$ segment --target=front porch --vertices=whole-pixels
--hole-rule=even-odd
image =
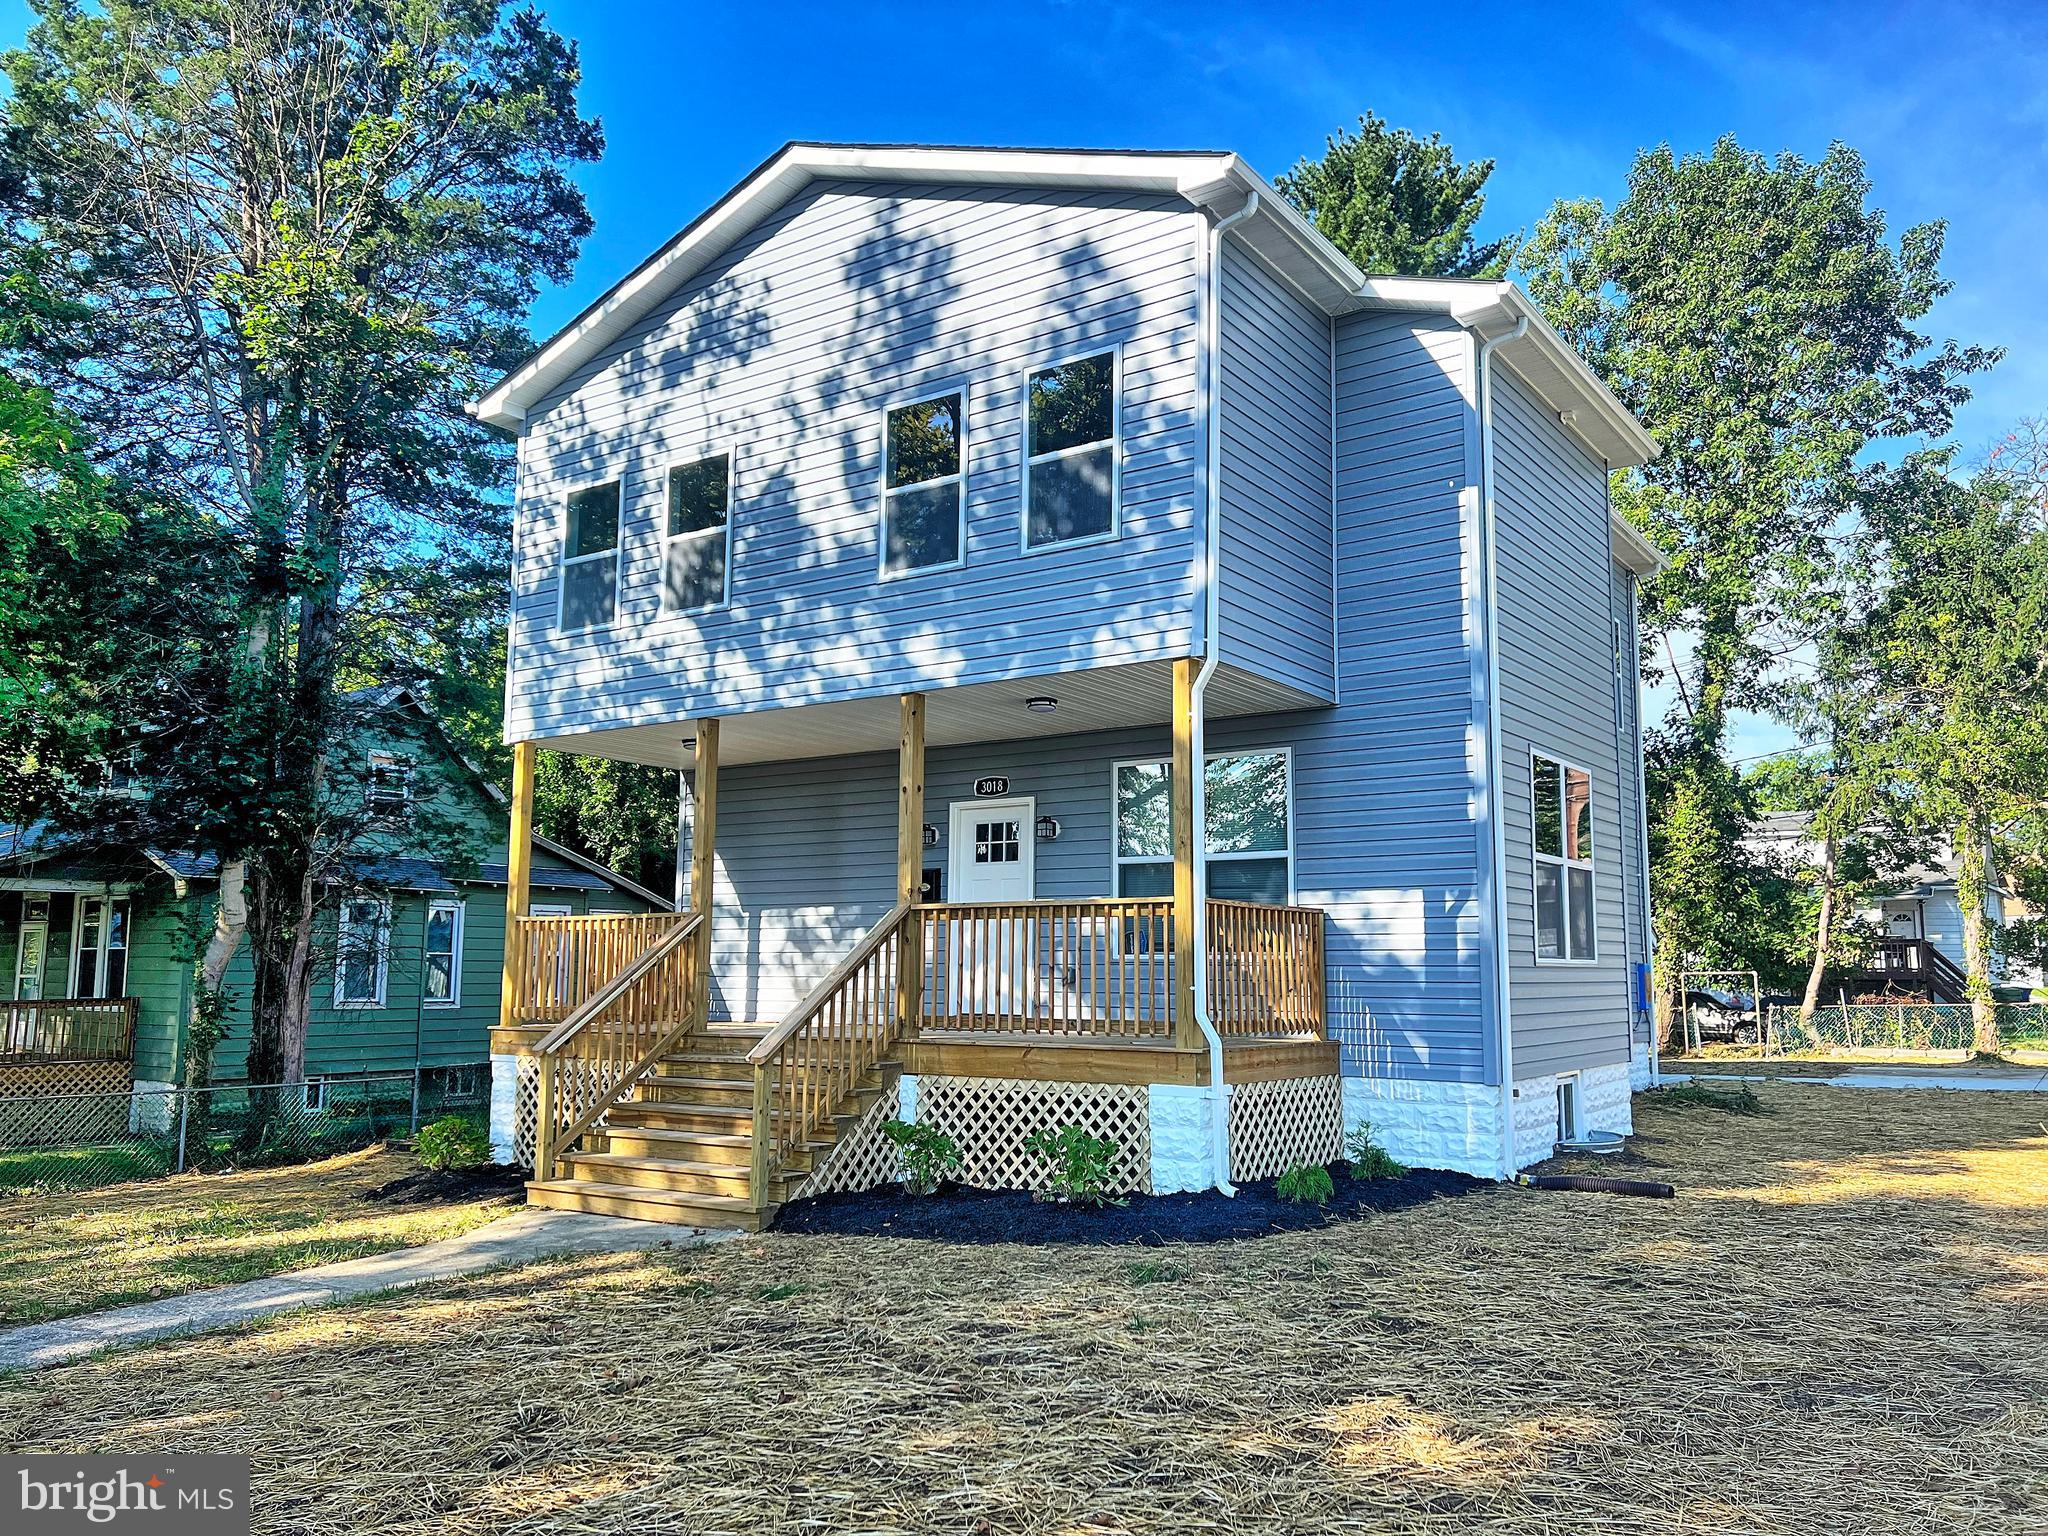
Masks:
[[[757,1226],[786,1198],[884,1181],[894,1164],[879,1129],[892,1116],[948,1125],[986,1176],[1017,1180],[1019,1147],[1032,1129],[1078,1123],[1119,1141],[1129,1188],[1206,1188],[1216,1170],[1209,1151],[1229,1085],[1246,1084],[1244,1115],[1278,1123],[1238,1137],[1239,1104],[1229,1105],[1236,1176],[1246,1174],[1239,1141],[1303,1162],[1334,1156],[1341,1133],[1336,1051],[1325,1024],[1323,913],[1314,907],[1198,895],[1196,733],[1188,727],[1193,662],[1176,666],[1171,769],[1160,775],[1171,855],[1156,862],[1171,894],[1040,899],[934,900],[926,866],[924,697],[899,700],[894,904],[775,1022],[714,1018],[711,1002],[716,957],[711,898],[717,855],[719,722],[695,724],[688,910],[627,918],[536,915],[524,910],[523,871],[513,869],[503,1017],[493,1045],[501,1086],[500,1140],[532,1160],[537,1202],[675,1220]],[[1010,807],[992,806],[954,856],[1001,866],[1035,830]],[[530,748],[521,748],[515,770],[514,847],[530,802]]]

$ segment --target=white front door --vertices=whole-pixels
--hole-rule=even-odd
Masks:
[[[1029,798],[989,799],[953,803],[950,808],[948,900],[962,902],[993,903],[1031,900],[1035,889],[1035,844],[1033,838],[1035,802]]]
[[[24,915],[20,933],[14,997],[21,1000],[37,1000],[43,996],[48,944],[49,910],[47,898],[24,898]]]
[[[949,807],[949,902],[991,904],[1031,901],[1035,892],[1034,800],[1028,798],[958,801]],[[1021,1016],[1028,1008],[1035,965],[1034,945],[1037,923],[1022,916],[978,918],[955,926],[951,953],[945,957],[947,1008],[949,1012],[1000,1017]]]

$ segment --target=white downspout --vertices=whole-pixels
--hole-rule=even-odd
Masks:
[[[1224,1080],[1224,1051],[1209,1008],[1209,960],[1206,868],[1205,698],[1207,685],[1220,662],[1220,316],[1222,243],[1228,231],[1256,214],[1261,198],[1255,189],[1236,212],[1210,225],[1206,300],[1203,319],[1205,428],[1207,437],[1205,546],[1202,570],[1204,627],[1204,656],[1190,691],[1190,756],[1192,761],[1194,1002],[1195,1019],[1208,1047],[1214,1187],[1229,1197],[1237,1192],[1229,1180],[1230,1156],[1227,1085]]]
[[[1501,748],[1500,678],[1496,576],[1496,522],[1491,354],[1498,345],[1521,338],[1528,330],[1528,317],[1524,314],[1510,331],[1480,343],[1477,352],[1479,407],[1483,597],[1486,654],[1488,775],[1492,804],[1494,914],[1493,919],[1501,1081],[1501,1135],[1502,1179],[1513,1180],[1519,1172],[1514,1124],[1513,1046],[1505,862],[1506,845]]]

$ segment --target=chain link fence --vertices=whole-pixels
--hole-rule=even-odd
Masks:
[[[1976,1030],[1970,1004],[1901,1002],[1833,1005],[1817,1008],[1809,1022],[1802,1022],[1797,1007],[1775,1006],[1769,1010],[1767,1049],[1774,1053],[1801,1054],[1847,1051],[1952,1052],[1973,1050]],[[2048,1002],[1994,1003],[1999,1050],[2048,1048]]]
[[[188,1171],[213,1172],[305,1162],[373,1145],[450,1114],[484,1115],[488,1105],[489,1067],[477,1065],[321,1079],[311,1084],[165,1089],[0,1098],[0,1190],[79,1189]]]

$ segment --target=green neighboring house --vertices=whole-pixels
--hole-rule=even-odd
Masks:
[[[333,794],[362,797],[372,829],[364,852],[327,883],[318,937],[306,1069],[309,1080],[428,1069],[488,1069],[490,1030],[498,1023],[506,914],[506,816],[504,800],[408,692],[391,689],[354,697],[365,718],[347,762],[339,751],[328,765]],[[196,953],[214,920],[217,879],[212,858],[158,850],[123,856],[95,850],[91,837],[0,825],[0,981],[12,1003],[0,1003],[0,1094],[162,1087],[179,1081]],[[537,834],[532,847],[532,910],[568,913],[667,911],[670,901]],[[215,1054],[214,1081],[241,1081],[248,1044],[251,968],[245,947],[229,969],[230,1031]]]

